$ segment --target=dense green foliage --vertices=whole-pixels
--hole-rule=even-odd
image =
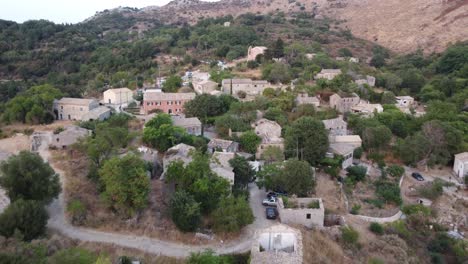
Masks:
[[[100,169],[99,172],[100,179],[103,185],[103,196],[112,208],[126,215],[131,216],[140,210],[146,207],[148,203],[148,198],[150,186],[149,178],[146,172],[146,164],[141,158],[133,154],[128,154],[122,157],[114,157],[106,161]]]
[[[199,225],[201,221],[201,217],[200,204],[196,202],[192,195],[184,191],[178,191],[172,196],[170,204],[171,217],[173,221],[179,229],[185,232],[194,231]]]
[[[246,198],[242,196],[235,197],[231,196],[230,197],[226,197],[221,200],[218,208],[213,212],[214,226],[215,230],[225,232],[238,232],[243,227],[253,222],[254,220],[254,216],[249,204]]]
[[[302,117],[294,122],[291,126],[286,128],[285,137],[285,152],[287,157],[294,157],[308,162],[312,165],[316,165],[324,156],[328,148],[328,134],[322,122],[310,117]]]
[[[316,183],[313,169],[308,162],[291,159],[283,163],[275,163],[265,166],[261,171],[257,173],[258,178],[257,183],[260,187],[264,187],[268,190],[276,190],[285,191],[291,194],[295,194],[301,197],[306,196],[314,190]]]
[[[20,236],[23,240],[29,241],[42,235],[45,233],[48,218],[48,214],[42,202],[33,200],[25,200],[19,199],[10,204],[0,216],[0,235],[7,237],[16,236],[16,237]]]
[[[4,162],[0,164],[0,184],[6,191],[11,201],[15,201],[19,199],[43,201],[42,202],[48,203],[58,196],[61,190],[58,173],[56,174],[49,164],[43,161],[43,160],[38,154],[26,151],[22,151],[18,155],[14,155]]]
[[[255,175],[255,171],[252,168],[248,162],[244,157],[237,155],[234,158],[229,161],[229,163],[233,169],[234,175],[235,175],[234,182],[234,188],[244,190],[242,189],[247,189],[249,183]]]

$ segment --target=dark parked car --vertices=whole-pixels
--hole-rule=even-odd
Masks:
[[[419,173],[417,172],[413,172],[411,175],[412,177],[418,181],[424,181],[424,180],[423,176]]]
[[[271,191],[267,193],[267,198],[269,199],[273,197],[276,198],[278,196],[276,192]]]
[[[272,207],[267,207],[266,210],[266,218],[269,219],[273,219],[273,220],[277,218],[278,214],[277,209]]]

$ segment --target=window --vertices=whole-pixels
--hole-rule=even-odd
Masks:
[[[309,213],[307,214],[306,215],[306,219],[311,219],[311,214]]]
[[[61,106],[62,111],[63,110],[63,106]]]

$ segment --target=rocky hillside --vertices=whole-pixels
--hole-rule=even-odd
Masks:
[[[451,43],[468,39],[468,0],[413,0],[409,1],[393,0],[245,0],[223,0],[216,2],[206,2],[198,0],[175,0],[162,7],[149,7],[138,10],[125,10],[126,15],[142,19],[157,19],[165,23],[194,23],[200,18],[215,17],[229,15],[237,16],[248,12],[265,14],[279,12],[290,14],[297,12],[306,12],[321,16],[327,16],[341,21],[340,26],[350,29],[356,36],[376,42],[388,48],[398,52],[409,52],[420,48],[424,49],[426,53],[442,51]]]

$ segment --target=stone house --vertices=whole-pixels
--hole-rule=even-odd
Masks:
[[[274,264],[303,264],[303,254],[302,235],[300,231],[298,230],[282,224],[278,224],[264,229],[256,231],[251,251],[251,264],[263,264],[267,263]]]
[[[332,154],[332,156],[336,155],[343,156],[342,169],[346,169],[348,167],[352,165],[353,159],[354,158],[353,153],[354,151],[357,147],[353,144],[337,142],[338,143],[330,143],[328,152]]]
[[[7,208],[10,203],[10,200],[7,194],[6,190],[4,190],[0,185],[0,214]],[[6,152],[0,150],[0,163],[7,160],[13,154]]]
[[[351,57],[349,58],[349,62],[355,63],[359,63],[360,59],[359,61],[359,58]]]
[[[354,147],[354,148],[358,148],[362,146],[362,140],[360,136],[358,135],[347,135],[341,136],[337,135],[339,136],[330,136],[329,139],[329,143],[332,144],[338,144],[336,143],[344,144],[348,144]]]
[[[254,46],[256,47],[249,46],[248,51],[247,57],[247,61],[252,61],[256,60],[257,56],[259,55],[263,55],[268,48],[263,46]]]
[[[257,147],[256,156],[257,159],[261,159],[263,153],[269,146],[281,148],[279,149],[284,150],[284,140],[281,136],[282,130],[281,126],[276,122],[263,118],[254,123],[254,130],[257,135],[261,138],[261,144]]]
[[[347,122],[344,121],[342,115],[338,117],[333,119],[321,120],[324,125],[326,130],[329,131],[329,136],[342,136],[347,135]]]
[[[300,105],[309,104],[316,106],[314,107],[319,107],[320,105],[320,100],[315,96],[309,96],[308,93],[299,93],[296,98],[295,103],[296,101],[296,105]]]
[[[187,144],[182,143],[175,146],[174,146],[167,150],[163,158],[163,172],[160,179],[164,179],[167,169],[171,162],[176,161],[182,161],[185,165],[189,164],[192,160],[192,153],[196,149],[192,146],[187,145]]]
[[[361,101],[360,103],[356,105],[351,107],[351,112],[355,113],[360,114],[365,117],[371,117],[375,114],[373,113],[382,113],[384,109],[383,108],[381,104],[371,104],[367,102]]]
[[[197,117],[187,118],[186,117],[177,115],[178,116],[172,116],[173,125],[176,126],[184,128],[187,132],[188,134],[197,136],[201,135],[201,129],[202,125],[200,120]]]
[[[183,113],[185,103],[194,99],[195,97],[195,93],[167,93],[151,91],[146,91],[143,96],[143,101],[142,110],[144,114],[148,114],[154,111],[159,111],[170,114],[179,114]]]
[[[456,176],[457,176],[460,178],[464,178],[462,177],[468,176],[468,152],[463,152],[465,153],[460,153],[455,155],[453,170]]]
[[[232,22],[227,21],[225,22],[224,22],[223,26],[226,27],[230,27],[231,23]]]
[[[212,92],[217,90],[218,85],[217,83],[210,80],[204,80],[202,81],[194,81],[192,82],[194,89],[197,94],[211,94]]]
[[[210,162],[210,166],[211,170],[217,174],[219,176],[229,181],[230,185],[233,186],[234,184],[235,175],[233,171],[233,167],[230,165],[229,161],[234,158],[236,154],[232,152],[223,152],[215,151],[212,157]]]
[[[360,86],[366,84],[371,87],[374,87],[376,82],[376,78],[372,76],[368,75],[367,74],[366,78],[358,79],[354,82]]]
[[[233,153],[238,152],[239,148],[239,143],[233,141],[215,138],[214,138],[212,139],[211,139],[207,146],[208,150],[209,153],[213,153],[216,151],[228,152],[232,152]]]
[[[413,106],[414,102],[415,101],[413,97],[409,96],[396,96],[396,103],[397,107],[404,107],[408,108],[412,106]]]
[[[306,55],[305,53],[305,57],[310,60],[314,59],[317,54],[315,53],[307,53]]]
[[[338,94],[334,94],[330,97],[329,101],[330,103],[330,107],[333,108],[342,113],[350,112],[352,107],[360,103],[360,98],[357,94],[353,93],[348,95],[344,94],[340,95]]]
[[[268,81],[262,80],[240,79],[223,79],[222,82],[222,89],[223,93],[231,95],[238,98],[243,99],[241,95],[243,93],[245,93],[245,96],[254,97],[260,95],[262,95],[264,90],[272,86]]]
[[[322,69],[317,75],[316,73],[315,79],[326,79],[330,81],[332,80],[339,75],[343,73],[342,72],[341,69]]]
[[[279,198],[277,207],[281,222],[281,223],[286,224],[295,224],[302,225],[309,228],[316,227],[323,227],[324,223],[325,211],[322,199],[318,198],[294,198],[292,197],[288,199],[288,203],[286,205],[282,198]]]
[[[104,104],[108,104],[120,106],[128,106],[130,103],[135,101],[133,97],[133,91],[127,88],[117,88],[113,89],[109,89],[103,92],[103,100]]]
[[[91,135],[93,131],[77,126],[72,125],[65,127],[64,130],[57,134],[53,134],[52,137],[51,141],[49,145],[50,146],[57,148],[65,149],[67,147],[78,142],[79,139],[84,138]]]
[[[65,97],[58,100],[54,100],[53,109],[57,120],[76,120],[80,121],[83,120],[83,115],[84,115],[93,109],[99,107],[98,101],[94,99],[70,98]]]
[[[103,106],[98,106],[100,107],[95,108],[90,111],[86,113],[82,116],[82,121],[89,121],[98,120],[102,121],[108,119],[111,115],[111,109],[107,107]]]

